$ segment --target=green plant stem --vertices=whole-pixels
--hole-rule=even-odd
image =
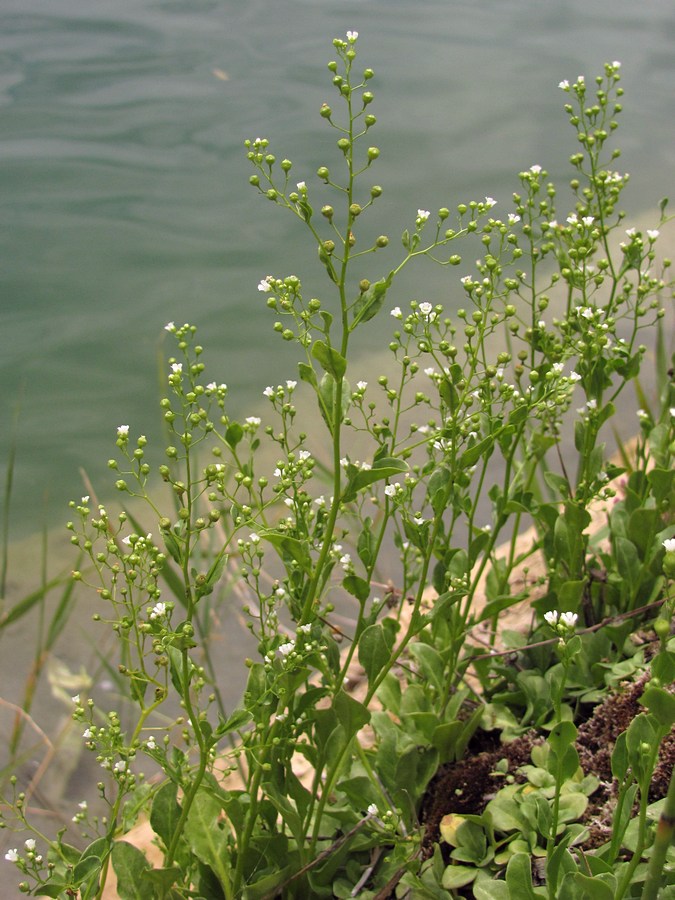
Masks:
[[[657,900],[659,889],[662,883],[662,874],[668,850],[675,839],[675,769],[671,774],[669,786],[657,827],[648,868],[647,878],[644,887],[641,900]]]

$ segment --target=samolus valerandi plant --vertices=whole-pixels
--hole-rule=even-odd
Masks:
[[[550,896],[570,867],[573,813],[593,783],[579,775],[574,746],[574,690],[600,623],[628,623],[603,630],[605,657],[622,661],[629,630],[671,596],[672,574],[662,568],[673,529],[674,388],[664,381],[658,413],[643,412],[636,465],[608,520],[610,547],[590,542],[590,507],[616,498],[621,467],[609,461],[600,431],[615,415],[617,397],[638,374],[647,349],[638,340],[662,318],[669,262],[656,260],[657,231],[667,222],[664,201],[656,228],[638,232],[618,206],[628,176],[615,171],[610,141],[620,109],[619,63],[608,64],[594,85],[561,83],[580,149],[573,155],[572,212],[559,212],[556,189],[539,164],[521,173],[512,211],[500,216],[491,197],[411,214],[395,254],[388,234],[368,235],[368,212],[384,193],[372,176],[381,151],[373,142],[373,70],[357,68],[357,33],[349,31],[329,64],[339,108],[322,104],[319,114],[336,136],[337,161],[296,177],[292,161],[278,157],[265,137],[245,142],[253,188],[308,231],[327,279],[324,295],[308,298],[295,274],[267,275],[258,283],[282,340],[298,343],[298,372],[262,390],[268,410],[237,420],[228,412],[227,385],[206,379],[203,349],[192,324],[167,324],[174,345],[162,407],[168,438],[163,464],[154,466],[147,438],[120,424],[111,466],[120,496],[146,502],[154,521],[148,530],[137,517],[137,502],[118,515],[86,498],[72,505],[71,540],[90,560],[74,574],[98,593],[96,617],[120,637],[119,673],[134,712],[99,709],[90,697],[74,696],[74,719],[103,769],[98,819],[83,806],[74,817],[89,840],[83,850],[60,836],[51,842],[27,816],[16,784],[13,811],[32,837],[6,855],[22,871],[24,893],[102,898],[113,865],[121,898],[385,897],[399,889],[421,896],[444,896],[458,885],[436,856],[426,865],[419,816],[421,798],[439,765],[459,759],[500,698],[510,697],[512,723],[534,718],[551,732],[532,775],[549,793],[522,805],[518,814],[539,816],[533,839],[547,859]],[[208,651],[209,612],[236,580],[248,595],[244,612],[258,649],[239,707],[228,712],[221,702]],[[398,298],[397,275],[417,257],[463,272],[456,285],[465,302],[451,317],[434,297]],[[510,672],[499,655],[501,615],[538,588],[530,646],[519,646],[521,665]],[[353,334],[365,328],[383,330],[391,361],[381,375],[353,355]],[[504,896],[535,895],[528,855],[503,849]],[[164,859],[157,868],[125,837],[140,813],[146,813]],[[546,564],[533,585],[513,586],[512,573],[542,553]],[[359,664],[364,682],[358,697],[347,688]],[[651,838],[640,806],[640,856]],[[634,775],[642,801],[650,761]],[[536,537],[524,550],[517,536],[531,523]],[[571,427],[575,450],[561,450],[561,435]],[[168,490],[168,501],[150,478],[156,469]],[[152,780],[141,775],[145,759],[161,774]],[[486,648],[466,640],[484,626]],[[622,877],[632,885],[638,863]],[[335,613],[350,613],[349,628]]]

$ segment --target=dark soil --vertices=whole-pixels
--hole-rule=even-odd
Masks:
[[[530,762],[530,754],[534,745],[545,741],[545,736],[530,732],[508,744],[499,744],[498,733],[482,734],[468,756],[458,762],[442,766],[430,784],[423,800],[421,814],[425,828],[424,849],[429,856],[440,836],[439,825],[443,817],[450,813],[480,815],[503,782],[503,774],[513,775],[517,782],[526,780],[518,772],[519,767]],[[611,754],[618,735],[627,729],[634,717],[645,709],[639,702],[648,679],[644,677],[620,692],[610,695],[579,728],[577,746],[581,766],[586,774],[594,774],[601,784],[591,797],[583,821],[589,827],[589,837],[583,848],[590,849],[606,842],[611,834],[612,814],[618,786],[611,773]],[[654,774],[649,796],[651,803],[666,795],[675,759],[675,731],[671,731],[661,744],[658,764]],[[509,762],[508,773],[494,774],[497,763],[505,758]]]

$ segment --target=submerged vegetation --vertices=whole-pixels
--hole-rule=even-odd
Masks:
[[[72,505],[71,540],[80,556],[72,579],[90,588],[95,620],[118,636],[117,678],[126,695],[117,709],[103,709],[82,691],[71,698],[82,741],[100,765],[100,815],[79,804],[72,828],[51,839],[30,813],[18,778],[5,776],[3,826],[22,833],[5,855],[19,869],[22,892],[38,896],[109,897],[112,868],[120,898],[356,897],[631,898],[675,890],[672,841],[675,786],[659,752],[675,721],[675,640],[671,635],[675,572],[675,385],[661,322],[674,295],[669,262],[657,255],[659,232],[669,221],[664,200],[651,229],[639,230],[619,205],[626,182],[613,141],[622,102],[619,62],[608,63],[597,79],[560,83],[575,139],[569,212],[539,163],[518,174],[511,211],[501,212],[490,196],[412,215],[399,243],[368,231],[368,212],[384,192],[371,176],[381,152],[373,142],[373,70],[357,67],[357,33],[348,32],[329,65],[339,111],[324,102],[319,114],[336,138],[337,161],[301,178],[265,137],[246,141],[253,190],[304,224],[327,277],[325,295],[308,298],[297,275],[267,275],[258,283],[281,340],[298,344],[298,371],[263,390],[268,412],[236,421],[228,412],[227,386],[208,377],[195,325],[168,323],[174,346],[162,408],[168,438],[159,464],[147,439],[120,424],[110,469],[126,508],[119,514],[84,497]],[[246,593],[245,615],[258,649],[238,708],[225,710],[212,664],[211,614],[231,598],[235,584]],[[438,805],[430,789],[492,739],[489,781],[478,806],[446,812],[431,829],[419,818]],[[627,683],[640,686],[636,710],[610,740],[606,773],[587,771],[581,724]],[[416,257],[446,268],[465,304],[451,315],[425,295],[395,305],[397,275]],[[605,443],[633,384],[642,400],[635,444],[614,458]],[[386,373],[371,377],[351,346],[355,330],[367,329],[392,356]],[[50,628],[42,632],[32,685],[67,617],[69,585]],[[649,404],[638,379],[652,346],[659,401]],[[146,816],[160,860],[151,864],[133,828]],[[4,614],[3,628],[37,605],[51,585]],[[601,830],[587,816],[589,803],[602,786]],[[514,609],[528,610],[519,630],[504,626]],[[15,761],[20,735],[9,738]],[[651,794],[659,770],[660,800]]]

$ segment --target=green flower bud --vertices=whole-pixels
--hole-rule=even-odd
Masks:
[[[368,160],[372,161],[378,158],[380,154],[380,150],[376,147],[369,147],[367,152]]]
[[[372,92],[368,91],[364,92],[362,96],[363,104],[365,106],[369,104],[374,100],[374,96]]]
[[[275,201],[276,200],[278,195],[276,190],[272,188],[271,188],[266,191],[266,195],[271,201]]]
[[[389,242],[389,238],[385,235],[380,235],[376,240],[376,246],[379,248],[383,248],[387,246]]]
[[[370,68],[368,68],[364,70],[363,76],[364,80],[369,80],[373,78],[375,73],[373,72],[375,71]]]
[[[324,205],[321,210],[322,215],[330,221],[334,214],[334,210],[332,206],[328,205]]]
[[[285,173],[289,172],[292,166],[292,162],[287,159],[283,159],[280,165],[282,169]]]
[[[352,203],[349,208],[350,215],[356,218],[363,211],[360,205],[356,203]]]
[[[348,151],[351,145],[349,140],[346,138],[342,138],[337,141],[337,145],[340,150],[344,153]]]
[[[374,185],[370,191],[371,197],[375,198],[380,197],[383,191],[382,187],[378,185]],[[665,265],[665,260],[664,263]]]
[[[322,166],[317,170],[317,176],[326,182],[329,180],[330,176],[328,167]]]
[[[364,122],[367,128],[369,128],[376,124],[377,120],[375,115],[371,114],[367,114],[364,118]]]
[[[323,103],[320,110],[320,114],[322,118],[328,119],[332,116],[332,109],[327,103]]]
[[[366,292],[370,286],[370,281],[367,279],[362,279],[359,284],[359,288],[361,292],[362,293]]]
[[[249,179],[249,183],[253,186],[258,187],[260,184],[260,180],[259,176],[254,174],[255,175],[251,175]]]

